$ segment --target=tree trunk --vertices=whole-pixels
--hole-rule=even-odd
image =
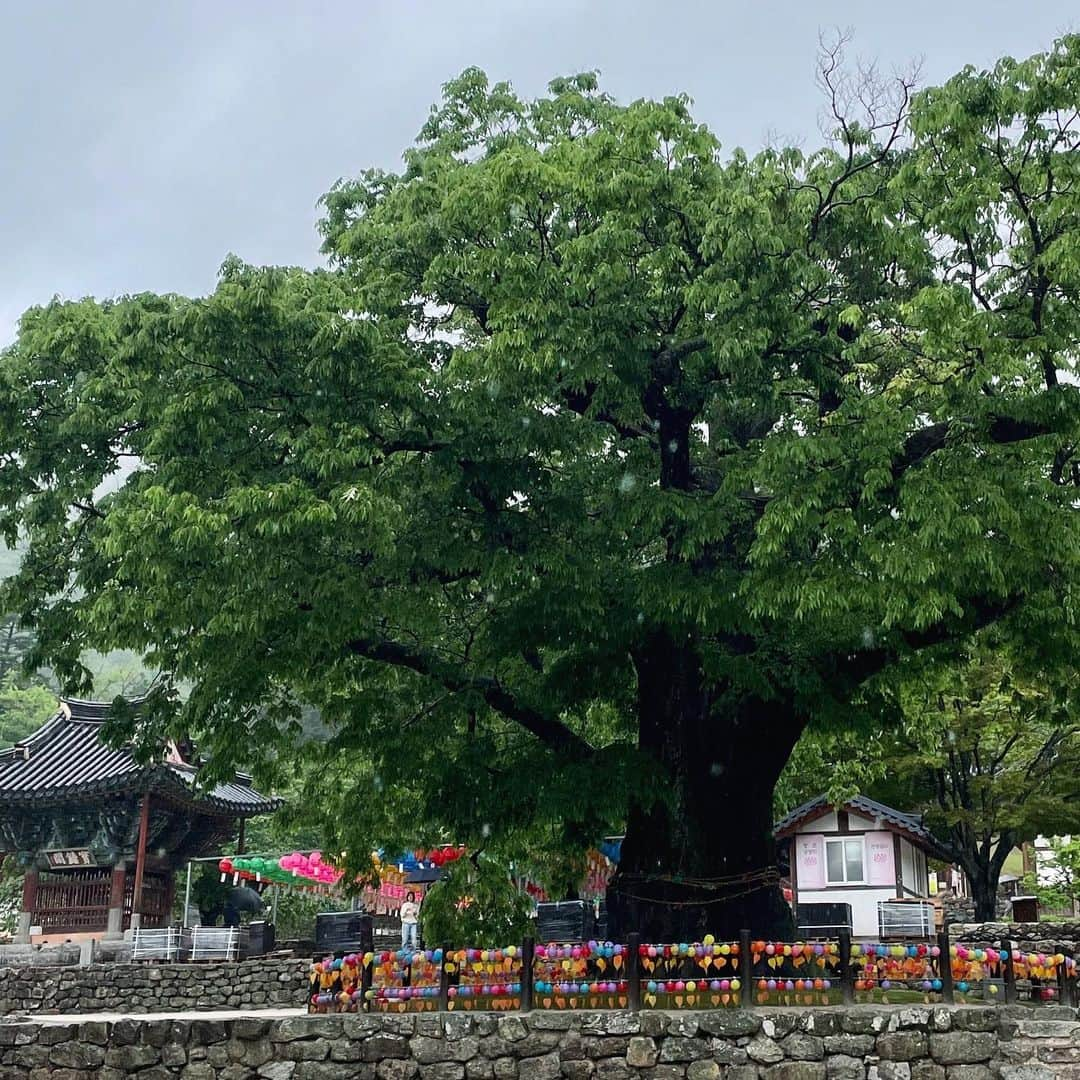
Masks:
[[[691,942],[711,933],[719,940],[736,940],[741,929],[750,929],[757,938],[790,938],[793,914],[781,894],[773,836],[772,796],[775,783],[802,728],[789,710],[772,703],[748,699],[718,706],[705,689],[699,662],[693,650],[659,636],[637,658],[640,748],[656,762],[657,799],[631,806],[618,868],[608,888],[609,936],[621,939],[633,931],[654,942]]]
[[[993,872],[991,867],[985,866],[980,866],[976,874],[969,876],[972,896],[974,904],[974,917],[977,922],[992,922],[997,920],[997,914],[999,874]]]

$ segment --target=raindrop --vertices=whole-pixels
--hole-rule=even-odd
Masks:
[[[372,784],[374,789],[378,791],[383,789],[383,780],[380,774],[376,774],[373,778]]]
[[[501,383],[496,379],[491,379],[488,384],[488,392],[490,397],[494,398],[498,397],[501,390]]]
[[[671,439],[667,445],[668,450],[672,455],[678,451],[679,445],[677,439]]]
[[[644,613],[639,611],[636,616],[636,620],[638,624],[642,624],[645,618]]]
[[[724,766],[718,762],[713,762],[710,767],[710,774],[714,777],[720,776],[724,770]]]
[[[626,494],[630,493],[636,487],[636,477],[630,473],[626,473],[621,478],[619,482],[619,489],[621,493]]]
[[[489,605],[494,603],[496,598],[493,591],[490,591],[485,594],[485,603],[489,604]]]
[[[490,836],[491,832],[491,826],[487,823],[482,824],[481,832],[482,836],[486,838]]]
[[[523,427],[528,428],[531,424],[531,419],[528,417],[523,417],[521,422]]]
[[[875,639],[874,632],[868,627],[862,631],[862,644],[864,648],[869,648],[873,646]]]

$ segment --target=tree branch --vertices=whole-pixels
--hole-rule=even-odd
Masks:
[[[824,658],[823,669],[840,677],[852,690],[881,672],[886,667],[897,660],[901,651],[918,651],[967,636],[995,622],[1015,609],[1021,601],[1020,595],[1000,599],[972,598],[968,603],[968,609],[960,620],[944,619],[924,629],[899,631],[898,640],[889,645],[842,654],[830,654]]]
[[[559,721],[521,703],[496,678],[469,674],[458,664],[447,660],[432,651],[392,641],[359,638],[347,642],[348,651],[366,659],[412,670],[439,683],[452,692],[471,692],[479,695],[489,707],[523,727],[557,754],[589,755],[594,751],[587,742]]]

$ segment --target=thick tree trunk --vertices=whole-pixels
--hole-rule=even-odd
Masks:
[[[608,889],[609,935],[618,939],[633,931],[654,942],[694,942],[710,932],[720,940],[734,940],[741,929],[749,929],[758,937],[788,937],[792,929],[792,914],[780,891],[772,828],[772,793],[776,781],[802,728],[789,711],[772,703],[750,700],[718,706],[704,689],[700,666],[693,651],[660,637],[637,657],[640,748],[655,761],[659,794],[657,801],[631,807],[617,871]]]
[[[997,920],[999,873],[995,873],[992,867],[983,865],[977,867],[974,873],[968,874],[974,908],[974,919],[979,922],[992,922]]]

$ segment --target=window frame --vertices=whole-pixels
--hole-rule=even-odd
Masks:
[[[859,834],[858,836],[845,836],[825,837],[825,875],[827,887],[850,885],[867,885],[866,851],[865,838]],[[846,844],[855,842],[859,845],[861,869],[861,876],[857,879],[848,877],[848,862]],[[831,845],[840,845],[842,854],[842,865],[844,877],[838,880],[831,877],[829,863],[829,847]]]

